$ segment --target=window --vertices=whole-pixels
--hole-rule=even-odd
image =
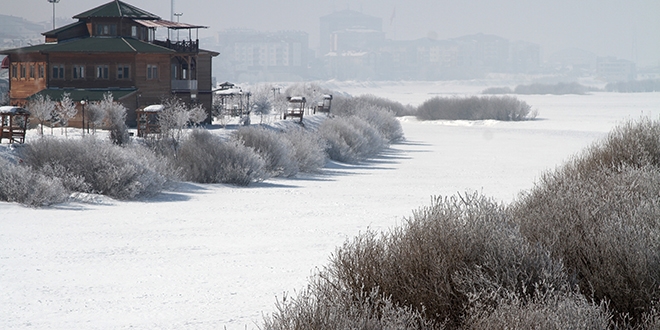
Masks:
[[[153,42],[155,39],[155,34],[156,30],[153,28],[149,28],[148,33],[148,40],[149,42]]]
[[[35,73],[36,75],[35,68],[35,64],[30,64],[29,67],[29,78],[31,79],[35,79]]]
[[[138,37],[137,32],[137,26],[131,26],[131,35],[133,38],[137,38]]]
[[[20,77],[21,79],[25,79],[26,77],[26,68],[25,64],[21,64],[19,65],[20,69]]]
[[[125,80],[130,79],[130,66],[126,65],[118,65],[117,68],[117,79],[120,80]]]
[[[151,80],[152,79],[158,79],[158,66],[149,64],[148,66],[147,64],[147,79]]]
[[[109,69],[108,65],[100,65],[96,66],[96,79],[109,79]]]
[[[171,66],[171,70],[172,80],[177,80],[178,78],[178,66],[176,64],[172,64]]]
[[[39,64],[38,67],[38,78],[40,79],[44,79],[45,77],[45,68],[44,64]]]
[[[101,36],[113,36],[117,35],[117,26],[114,24],[97,24],[96,27],[96,35]]]
[[[80,65],[74,65],[72,69],[72,78],[75,79],[85,79],[85,67]]]
[[[18,79],[18,65],[16,64],[12,64],[11,70],[11,75],[12,79]]]
[[[52,68],[52,74],[51,78],[54,79],[64,79],[64,65],[53,65]]]

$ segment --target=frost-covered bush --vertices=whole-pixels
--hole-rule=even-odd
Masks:
[[[373,95],[363,95],[352,98],[343,97],[341,94],[334,97],[332,105],[333,113],[341,115],[346,114],[356,114],[351,110],[358,108],[355,104],[369,105],[375,107],[394,113],[395,116],[400,116],[413,115],[415,110],[411,105],[406,106],[395,101]]]
[[[110,132],[110,138],[113,143],[117,145],[123,145],[128,143],[130,139],[127,125],[126,124],[127,109],[122,104],[113,101],[113,97],[111,93],[104,95],[104,102],[101,103],[105,111],[105,118],[107,121],[107,125]]]
[[[202,183],[228,183],[246,186],[252,182],[261,181],[267,178],[264,160],[252,149],[237,141],[226,142],[204,130],[195,130],[182,140],[173,163],[179,170],[181,175],[184,180]]]
[[[327,160],[326,147],[326,141],[321,138],[317,133],[309,131],[299,127],[296,127],[285,130],[283,134],[285,138],[289,140],[293,149],[293,155],[298,166],[299,171],[304,172],[313,172],[317,171],[324,166]]]
[[[465,328],[475,330],[510,329],[609,329],[611,315],[604,304],[594,304],[582,295],[572,292],[562,292],[550,291],[550,292],[534,294],[531,300],[526,297],[521,299],[519,295],[510,293],[504,294],[498,301],[496,307],[488,306],[479,306],[471,310]]]
[[[609,92],[632,93],[656,92],[660,91],[660,79],[646,79],[648,80],[625,81],[623,82],[609,83],[605,86],[605,90]]]
[[[503,206],[477,194],[435,199],[433,205],[417,212],[401,227],[384,234],[369,231],[344,244],[331,258],[330,264],[297,300],[280,307],[275,320],[287,320],[287,324],[301,324],[310,320],[326,320],[331,316],[343,321],[352,320],[345,328],[359,327],[365,320],[384,321],[385,314],[378,308],[367,309],[360,313],[355,312],[355,306],[361,306],[360,297],[371,297],[366,301],[375,302],[381,307],[392,306],[405,320],[417,320],[410,325],[396,328],[423,328],[418,317],[430,328],[440,328],[441,324],[453,329],[463,326],[470,308],[488,306],[491,310],[506,302],[507,295],[515,295],[522,304],[533,303],[535,296],[555,292],[568,295],[573,292],[572,284],[560,261],[553,260],[547,250],[529,243],[509,220]],[[355,320],[350,315],[360,315]]]
[[[644,323],[644,318],[660,301],[660,199],[660,122],[641,119],[638,123],[626,123],[613,130],[606,139],[589,148],[586,152],[555,171],[545,174],[531,191],[522,196],[511,208],[511,212],[520,224],[521,231],[530,241],[547,246],[556,257],[563,260],[569,272],[575,275],[582,290],[598,301],[606,301],[619,322]]]
[[[364,120],[356,116],[350,117],[337,117],[326,120],[319,127],[318,132],[323,139],[327,142],[327,151],[329,158],[340,162],[353,163],[375,155],[379,152],[386,146],[386,142],[382,135],[373,127]]]
[[[491,87],[482,91],[482,94],[512,94],[513,92],[513,90],[509,87]]]
[[[14,202],[32,206],[47,206],[65,201],[68,197],[68,192],[62,184],[61,180],[43,174],[33,170],[29,167],[11,162],[0,157],[0,198],[1,201]]]
[[[568,83],[563,83],[561,82],[556,84],[544,84],[538,83],[527,85],[520,85],[516,86],[513,92],[516,94],[550,94],[557,95],[572,94],[576,94],[580,95],[585,94],[588,90],[588,88],[576,82]]]
[[[280,176],[291,177],[298,173],[299,168],[295,158],[294,148],[290,140],[286,138],[283,134],[274,130],[259,126],[246,126],[238,129],[233,135],[233,139],[248,147],[252,148],[265,162],[265,169],[270,176]]]
[[[396,306],[390,298],[385,297],[376,290],[367,293],[355,292],[342,288],[340,283],[323,272],[313,277],[312,283],[295,297],[283,297],[282,301],[277,302],[276,311],[269,316],[265,316],[263,329],[268,330],[310,329],[320,330],[353,329],[432,329],[438,328],[432,322],[424,318],[423,314],[408,307]]]
[[[167,181],[163,161],[147,149],[138,146],[120,147],[107,142],[93,138],[88,138],[79,140],[42,139],[26,145],[19,153],[25,164],[34,170],[60,180],[67,189],[80,192],[101,194],[120,199],[132,199],[142,195],[150,195],[161,191]]]
[[[451,97],[447,98],[437,97],[430,99],[426,101],[418,107],[416,116],[420,120],[485,120],[489,119],[507,121],[518,121],[532,119],[536,114],[527,103],[510,96],[490,96],[480,97],[474,96],[472,97]]]

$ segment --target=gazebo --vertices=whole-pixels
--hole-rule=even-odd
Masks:
[[[306,102],[306,98],[301,96],[296,96],[292,97],[288,97],[289,106],[285,112],[284,111],[283,119],[287,119],[287,117],[295,117],[300,118],[300,123],[304,122],[303,121],[303,117],[305,110]]]
[[[0,109],[0,143],[2,143],[2,139],[9,139],[9,143],[16,143],[14,142],[24,143],[26,131],[27,131],[30,112],[23,108],[12,106],[2,106]]]
[[[145,137],[151,134],[160,134],[161,132],[158,120],[158,116],[162,111],[164,107],[162,104],[158,104],[154,105],[150,105],[142,109],[136,110],[137,122],[137,133],[139,137]]]

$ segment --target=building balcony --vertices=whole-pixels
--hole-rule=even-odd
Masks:
[[[178,52],[189,53],[199,53],[199,40],[194,40],[172,41],[168,39],[167,41],[155,40],[153,43],[160,46],[168,48],[174,50]]]
[[[198,88],[198,81],[196,80],[172,80],[171,83],[171,89],[177,91],[182,91],[197,90]]]

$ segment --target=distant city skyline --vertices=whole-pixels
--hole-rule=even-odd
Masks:
[[[660,66],[660,21],[656,18],[660,10],[660,0],[631,0],[626,2],[614,0],[583,0],[578,2],[566,0],[530,0],[526,1],[506,0],[467,0],[459,2],[450,1],[414,0],[292,0],[268,1],[246,0],[232,3],[214,0],[175,0],[175,13],[183,13],[179,21],[209,26],[209,29],[200,30],[200,38],[214,35],[220,31],[232,28],[245,28],[263,31],[299,30],[309,33],[310,48],[319,49],[320,17],[342,9],[350,9],[381,18],[387,39],[410,40],[428,37],[440,39],[449,39],[471,34],[482,33],[496,35],[514,41],[520,40],[536,43],[541,46],[543,60],[555,52],[571,48],[579,48],[601,56],[612,56],[633,61],[640,66]],[[53,5],[45,0],[3,0],[3,14],[21,17],[34,22],[51,22]],[[56,17],[70,19],[75,15],[92,8],[109,2],[109,0],[61,0],[55,5]],[[171,16],[171,0],[124,0],[128,3],[169,20]]]

